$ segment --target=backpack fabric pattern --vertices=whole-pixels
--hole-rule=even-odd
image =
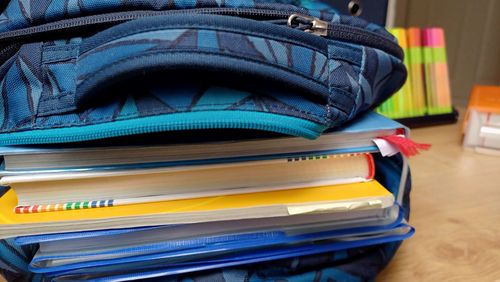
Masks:
[[[127,0],[123,1],[119,0],[108,1],[92,0],[75,1],[69,0],[40,0],[36,1],[10,1],[4,11],[0,16],[0,32],[9,31],[28,27],[34,25],[38,25],[53,21],[61,20],[73,17],[95,14],[135,10],[167,10],[184,9],[207,8],[217,7],[218,8],[245,8],[272,9],[304,11],[308,8],[313,11],[334,13],[336,11],[329,7],[315,1],[286,0],[276,1],[254,0],[179,0],[169,1],[147,0],[139,1]]]
[[[246,21],[236,23],[218,19],[211,16],[191,15],[187,20],[174,15],[167,20],[156,18],[136,20],[105,31],[90,38],[74,38],[69,40],[26,44],[9,60],[0,67],[0,103],[5,106],[0,111],[0,132],[5,133],[99,124],[125,119],[200,111],[264,112],[299,118],[313,122],[319,129],[314,138],[324,129],[341,125],[355,116],[386,99],[400,85],[406,74],[400,59],[375,48],[337,41],[313,45],[322,39],[316,38],[310,42],[293,40],[284,35],[278,36],[283,32],[303,37],[303,32],[277,26],[274,34],[266,35],[261,27],[245,30]],[[313,90],[311,94],[304,95],[282,88],[223,91],[229,95],[211,95],[212,91],[202,85],[193,88],[179,89],[157,87],[158,82],[148,81],[143,83],[140,95],[126,93],[127,89],[113,95],[117,99],[96,99],[99,103],[83,105],[109,81],[128,68],[137,73],[165,67],[162,60],[171,62],[182,56],[182,64],[186,67],[186,61],[193,65],[202,64],[199,68],[209,71],[213,68],[228,68],[235,73],[243,72],[237,79],[243,86],[247,77],[254,74],[279,80],[284,87],[288,84]],[[172,21],[181,26],[192,26],[188,30],[172,26]],[[6,135],[3,139],[7,142],[10,136]],[[216,65],[224,61],[223,66]],[[192,62],[193,57],[199,60]]]

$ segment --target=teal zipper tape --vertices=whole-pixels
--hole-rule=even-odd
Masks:
[[[236,111],[205,111],[201,112],[178,113],[110,122],[98,124],[63,128],[24,131],[0,134],[0,145],[17,145],[63,143],[78,142],[109,138],[142,134],[171,131],[213,129],[246,129],[270,131],[295,136],[300,136],[310,139],[316,139],[327,127],[318,123],[294,117],[262,112]]]

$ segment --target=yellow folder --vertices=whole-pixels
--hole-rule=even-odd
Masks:
[[[296,189],[212,197],[179,200],[102,208],[29,214],[17,214],[13,212],[17,202],[15,192],[11,189],[0,198],[0,229],[2,224],[44,223],[81,220],[103,220],[111,218],[160,214],[195,213],[215,211],[220,211],[230,213],[232,209],[243,209],[247,208],[281,206],[294,207],[294,211],[303,207],[307,210],[308,206],[316,206],[323,203],[327,206],[337,202],[361,200],[368,201],[374,199],[385,203],[394,201],[393,195],[376,181],[372,180],[368,182],[349,184],[318,187]]]

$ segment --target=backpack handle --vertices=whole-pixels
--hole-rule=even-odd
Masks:
[[[108,29],[91,37],[60,46],[45,46],[43,53],[43,68],[51,72],[46,83],[56,85],[47,89],[43,95],[37,116],[46,116],[85,108],[105,98],[111,92],[106,90],[121,83],[137,80],[137,84],[146,83],[139,77],[152,72],[167,76],[175,74],[180,70],[194,73],[193,80],[205,73],[215,73],[220,80],[237,78],[244,83],[245,78],[262,79],[264,86],[296,90],[321,99],[326,105],[329,95],[328,81],[329,77],[328,40],[286,26],[246,19],[216,15],[170,15],[137,19]],[[54,95],[54,89],[65,88]]]
[[[199,75],[209,71],[220,76],[263,78],[266,82],[270,81],[278,87],[284,86],[328,98],[328,75],[327,40],[286,26],[246,19],[216,15],[171,15],[166,16],[144,18],[116,26],[83,41],[80,48],[77,71],[77,85],[75,101],[78,106],[88,103],[105,88],[117,83],[136,78],[144,73],[157,72],[163,73],[167,76],[180,70],[191,70]],[[323,64],[323,70],[319,67],[315,68],[315,64]]]

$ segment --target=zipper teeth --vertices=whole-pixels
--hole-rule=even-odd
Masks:
[[[361,29],[357,27],[352,27],[344,25],[329,25],[328,30],[328,35],[333,38],[340,38],[356,43],[360,43],[385,51],[390,54],[402,59],[404,55],[403,51],[398,44],[374,32]]]
[[[114,129],[102,131],[97,131],[84,134],[76,134],[68,136],[55,136],[50,134],[34,137],[27,137],[9,138],[9,145],[44,143],[48,144],[59,143],[68,143],[110,138],[116,137],[169,131],[198,130],[217,128],[232,128],[253,129],[277,132],[285,134],[300,136],[302,132],[300,130],[296,130],[284,127],[279,127],[273,124],[265,124],[248,122],[248,120],[242,121],[230,120],[228,121],[187,123],[167,124],[157,124],[147,125],[135,128],[118,129]]]
[[[308,14],[303,10],[282,10],[278,11],[248,8],[199,8],[195,9],[156,11],[145,11],[123,12],[90,16],[73,19],[68,19],[33,27],[2,33],[0,33],[0,43],[8,41],[31,39],[35,36],[45,33],[75,29],[92,25],[120,23],[144,17],[174,14],[191,14],[189,13],[243,16],[253,16],[286,19],[291,15],[295,13],[299,13]],[[379,34],[359,28],[342,24],[334,24],[328,23],[328,36],[333,39],[348,40],[355,40],[361,43],[383,50],[399,58],[402,58],[402,52],[397,44],[391,41],[387,38]],[[367,40],[359,40],[359,38],[367,38]]]
[[[7,32],[0,34],[0,42],[14,40],[32,35],[35,33],[42,33],[65,29],[69,29],[81,27],[88,25],[104,24],[109,23],[118,23],[136,19],[141,17],[166,15],[171,14],[182,14],[197,13],[201,14],[206,13],[224,15],[239,15],[256,16],[275,17],[286,18],[293,12],[281,11],[274,11],[251,9],[214,8],[201,8],[197,9],[176,10],[158,11],[145,11],[123,12],[99,15],[95,15],[73,19],[67,19],[56,22],[45,24],[38,26]]]
[[[0,65],[1,65],[14,55],[21,47],[22,45],[19,43],[15,43],[11,44],[1,50],[0,51]]]

